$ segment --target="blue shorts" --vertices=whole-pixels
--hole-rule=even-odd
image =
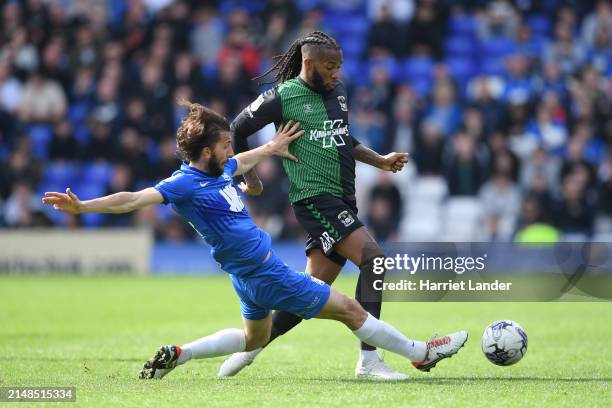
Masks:
[[[326,303],[330,294],[330,288],[326,283],[303,272],[297,273],[290,268],[272,252],[269,259],[246,276],[240,276],[230,275],[233,286],[240,299],[241,312],[244,318],[251,320],[260,320],[268,316],[270,310],[276,310],[285,311],[301,317],[305,319],[309,319],[317,315]]]

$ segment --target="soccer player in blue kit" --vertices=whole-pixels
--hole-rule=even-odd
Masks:
[[[315,318],[336,320],[346,325],[361,341],[404,356],[419,370],[428,371],[441,360],[455,354],[467,340],[467,332],[461,331],[425,342],[409,339],[388,324],[375,318],[364,310],[358,302],[336,291],[323,282],[307,274],[293,271],[277,257],[271,248],[271,237],[253,223],[233,183],[232,177],[244,174],[265,158],[274,155],[298,160],[288,152],[288,144],[303,135],[298,123],[289,122],[280,126],[273,140],[258,148],[233,156],[229,124],[225,118],[200,104],[183,102],[190,109],[177,132],[177,148],[184,162],[178,170],[155,186],[136,192],[122,192],[82,202],[68,187],[66,193],[46,192],[42,201],[58,210],[74,214],[90,212],[109,213],[124,213],[155,204],[170,204],[203,238],[211,247],[211,253],[222,269],[229,273],[234,288],[239,298],[244,325],[243,329],[225,329],[187,344],[162,346],[145,364],[139,375],[142,379],[161,378],[176,367],[194,358],[206,358],[253,350],[267,344],[271,331],[271,310],[286,311],[306,319]]]

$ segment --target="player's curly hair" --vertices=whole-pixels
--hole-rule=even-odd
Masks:
[[[299,75],[301,69],[302,59],[302,46],[311,46],[319,48],[326,48],[340,51],[340,47],[334,38],[323,32],[319,31],[314,31],[301,38],[296,39],[285,53],[272,58],[274,65],[267,71],[261,75],[254,78],[253,80],[262,78],[275,71],[274,80],[270,83],[283,82],[293,78]]]
[[[178,104],[189,109],[189,111],[183,119],[177,132],[177,147],[178,153],[182,160],[189,162],[199,160],[203,147],[212,147],[219,139],[222,132],[229,131],[229,124],[226,118],[212,110],[200,104],[190,102],[184,99],[179,99]]]

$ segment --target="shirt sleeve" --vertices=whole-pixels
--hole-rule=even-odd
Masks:
[[[159,182],[154,188],[162,194],[164,200],[164,204],[172,203],[177,204],[185,201],[191,198],[193,195],[194,190],[192,184],[191,179],[182,173],[174,173],[172,176]]]
[[[234,120],[231,124],[230,128],[232,135],[233,147],[235,152],[238,153],[249,150],[247,138],[251,135],[270,123],[278,124],[282,122],[282,108],[280,96],[276,87],[275,87],[257,96],[259,97],[243,110]]]
[[[238,163],[236,159],[232,157],[228,160],[224,166],[224,171],[232,178],[237,169]]]

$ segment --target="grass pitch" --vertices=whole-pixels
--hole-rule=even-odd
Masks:
[[[420,373],[398,356],[386,352],[385,359],[393,367],[412,376],[407,383],[390,383],[356,380],[353,373],[358,353],[358,341],[340,324],[327,321],[310,321],[302,324],[264,351],[253,365],[232,379],[218,380],[215,374],[223,358],[193,361],[180,367],[161,381],[142,381],[136,377],[142,365],[162,344],[184,343],[226,327],[242,327],[238,304],[227,277],[54,277],[0,277],[0,386],[76,386],[78,406],[236,406],[297,406],[388,407],[443,406],[463,407],[484,406],[541,407],[612,406],[612,303],[385,303],[382,317],[410,337],[426,340],[434,331],[442,334],[464,328],[471,334],[466,347],[451,359],[443,361],[430,373]],[[480,337],[485,326],[496,319],[513,319],[522,324],[529,336],[529,349],[524,359],[515,366],[498,368],[487,361],[480,350]],[[350,275],[341,278],[335,286],[345,293],[352,293],[356,277]]]

